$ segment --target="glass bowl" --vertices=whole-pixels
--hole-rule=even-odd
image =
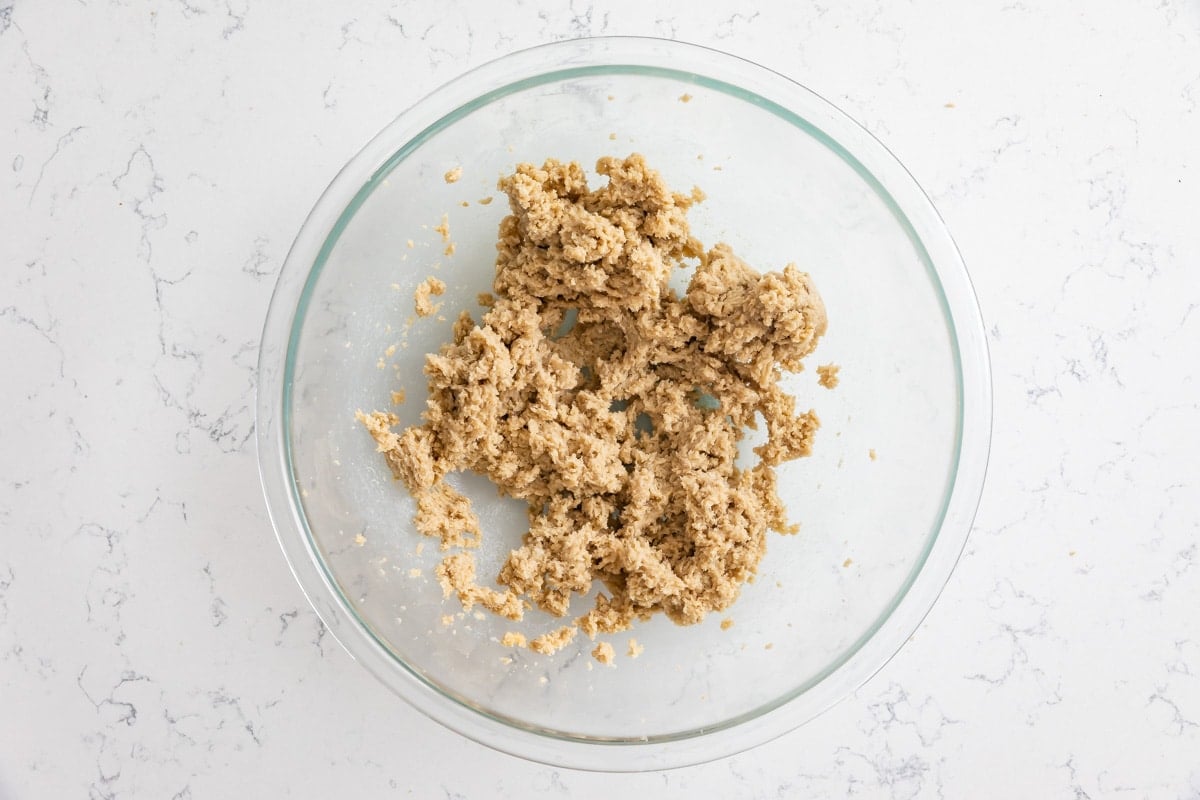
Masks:
[[[657,39],[597,38],[556,43],[508,55],[453,80],[399,116],[344,167],[317,202],[286,259],[267,315],[259,363],[256,440],[267,503],[281,546],[308,599],[338,641],[392,690],[433,719],[481,743],[544,763],[600,770],[658,769],[700,762],[749,748],[798,726],[857,688],[895,653],[930,609],[964,546],[981,491],[990,437],[990,380],[982,320],[961,258],[931,203],[902,165],[867,132],[819,96],[760,66],[710,49]],[[794,262],[812,275],[828,309],[829,329],[806,369],[783,384],[822,419],[813,455],[778,468],[780,491],[798,536],[771,536],[757,576],[731,608],[689,628],[659,618],[611,638],[619,656],[615,668],[594,663],[586,636],[553,657],[503,647],[498,640],[509,629],[532,635],[553,629],[558,621],[537,611],[519,625],[485,614],[463,614],[456,598],[444,599],[433,570],[442,554],[412,526],[414,503],[389,472],[354,411],[388,408],[390,392],[404,389],[408,399],[395,410],[405,424],[417,423],[424,399],[423,356],[448,339],[454,318],[492,284],[497,227],[508,207],[495,182],[519,162],[558,158],[592,167],[599,156],[641,152],[677,191],[700,186],[709,198],[689,213],[693,231],[708,247],[721,240],[762,271]],[[485,530],[479,575],[491,578],[526,528],[523,504],[499,497],[484,479],[466,474],[456,484],[472,498]],[[430,274],[447,283],[440,313],[413,322],[413,290]],[[833,391],[818,386],[815,364],[840,364],[840,385]],[[447,256],[438,227],[445,215],[456,251]],[[631,635],[645,648],[637,660],[623,656]],[[451,184],[442,177],[459,166],[462,178]],[[591,606],[578,598],[573,613]]]

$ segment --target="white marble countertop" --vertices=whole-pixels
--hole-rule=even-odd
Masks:
[[[276,0],[0,0],[0,352],[5,371],[0,406],[0,798],[404,797],[523,798],[684,795],[706,797],[1063,797],[1200,798],[1200,385],[1200,6],[1191,0],[1040,4],[1007,0],[764,4],[735,14],[711,1],[671,15],[647,3],[424,3],[400,0],[283,3]],[[314,200],[341,164],[408,103],[472,65],[545,40],[600,33],[653,34],[718,46],[784,72],[834,101],[880,136],[931,193],[960,245],[975,282],[989,332],[995,383],[994,453],[976,528],[940,602],[902,653],[860,691],[806,727],[754,751],[694,769],[616,777],[550,769],[486,750],[430,722],[394,697],[327,638],[280,557],[261,498],[252,434],[255,355],[264,312],[281,259]]]

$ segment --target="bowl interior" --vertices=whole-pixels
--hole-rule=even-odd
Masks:
[[[936,536],[957,465],[961,408],[957,352],[940,285],[912,230],[865,169],[801,118],[731,85],[672,70],[611,66],[561,70],[503,87],[468,104],[398,148],[343,214],[317,261],[293,328],[284,416],[292,475],[313,551],[347,605],[396,663],[451,699],[511,724],[563,737],[631,741],[678,737],[752,717],[803,692],[836,668],[870,637],[905,592]],[[685,629],[660,618],[609,639],[619,655],[615,669],[592,662],[586,637],[551,658],[504,647],[497,640],[510,629],[534,636],[562,623],[537,611],[519,625],[484,614],[463,614],[456,598],[444,599],[433,572],[442,554],[411,525],[415,504],[390,474],[353,412],[387,408],[391,391],[404,390],[408,399],[394,410],[405,424],[418,423],[425,397],[422,358],[450,337],[450,325],[464,308],[478,318],[477,293],[490,290],[497,225],[508,210],[495,181],[520,161],[576,160],[590,168],[599,156],[641,152],[677,191],[699,185],[709,198],[690,213],[693,231],[708,246],[722,240],[761,271],[795,263],[812,274],[829,310],[829,330],[804,371],[785,380],[801,409],[815,408],[822,421],[813,455],[779,468],[780,490],[799,535],[771,537],[758,576],[731,609]],[[485,480],[467,474],[456,478],[482,518],[486,538],[478,556],[481,578],[489,580],[526,528],[523,504],[499,497]],[[430,274],[448,284],[438,314],[420,319],[413,313],[413,290]],[[841,383],[833,392],[818,386],[815,366],[840,364]],[[449,256],[437,227],[445,214],[456,250]],[[636,661],[623,656],[631,636],[645,647]],[[442,174],[458,165],[462,179],[448,185]],[[581,613],[591,604],[580,598],[572,610]]]

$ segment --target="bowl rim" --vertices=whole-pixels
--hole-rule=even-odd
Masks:
[[[974,519],[986,473],[992,424],[990,366],[982,315],[961,255],[930,199],[896,157],[868,131],[827,100],[778,72],[713,48],[666,39],[621,36],[568,39],[513,52],[472,69],[431,92],[389,123],[338,172],[305,220],[285,260],[271,298],[260,346],[256,400],[256,439],[260,475],[269,514],[286,561],[310,604],[341,646],[400,697],[440,724],[494,749],[547,764],[603,771],[630,771],[678,767],[730,755],[778,737],[817,716],[862,685],[898,652],[932,607],[957,563]],[[872,627],[820,674],[780,699],[714,726],[661,737],[618,739],[571,735],[515,723],[437,687],[400,661],[358,616],[327,569],[311,537],[290,461],[291,374],[296,336],[317,276],[345,224],[392,167],[443,126],[517,88],[588,74],[618,70],[678,79],[727,92],[765,107],[823,141],[870,183],[905,228],[941,294],[958,374],[958,445],[942,513],[908,579]],[[715,74],[734,74],[737,83]]]

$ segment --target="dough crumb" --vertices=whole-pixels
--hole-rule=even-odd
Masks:
[[[358,533],[354,538],[354,542],[357,546],[362,547],[367,542],[366,537],[362,533]]]
[[[488,309],[494,306],[496,301],[494,296],[489,292],[482,292],[477,295],[477,304]]]
[[[565,625],[553,631],[537,637],[529,642],[528,649],[544,655],[551,655],[565,647],[574,639],[579,629],[573,625]]]
[[[734,624],[733,618],[726,618],[721,621],[720,626],[721,631],[729,630]]]
[[[401,429],[394,413],[358,414],[395,475],[417,500],[416,528],[456,552],[445,557],[436,572],[446,597],[455,594],[468,612],[476,605],[516,621],[529,606],[566,619],[563,626],[528,643],[533,651],[549,655],[570,643],[581,628],[589,637],[620,632],[659,613],[684,626],[730,608],[759,567],[769,531],[794,533],[777,490],[774,467],[811,453],[820,420],[779,385],[784,372],[798,372],[827,329],[825,309],[809,275],[790,263],[777,271],[759,272],[721,242],[707,248],[691,234],[686,215],[704,192],[674,193],[637,153],[625,158],[600,158],[595,169],[608,182],[592,190],[581,165],[548,159],[540,166],[524,162],[499,182],[512,212],[500,224],[491,301],[479,322],[460,314],[451,340],[425,358],[428,398],[421,423]],[[445,482],[449,473],[466,471],[489,478],[502,495],[527,503],[530,528],[495,577],[499,590],[479,585],[471,551],[480,541],[479,523],[468,500]],[[737,466],[738,445],[749,428],[765,423],[766,435],[753,466]],[[446,285],[429,277],[415,302],[422,317],[435,312],[428,296],[442,294]],[[571,599],[587,595],[599,581],[606,589],[581,616],[571,610]],[[691,279],[682,294],[669,287],[674,269],[690,269]],[[438,232],[449,241],[449,220],[444,214]]]
[[[871,461],[877,461],[877,454],[875,449],[871,448],[868,454]]]
[[[430,276],[417,285],[414,295],[414,309],[419,317],[428,317],[437,311],[441,304],[433,304],[430,296],[440,296],[444,294],[447,285],[437,277]]]
[[[690,102],[693,98],[691,94],[685,93],[681,95],[678,98],[681,103],[686,103]]]
[[[1077,553],[1077,551],[1075,550],[1070,550],[1068,554],[1070,557],[1074,557]]]
[[[639,643],[636,638],[632,638],[628,641],[627,656],[632,659],[637,658],[644,650],[644,646]]]
[[[854,562],[851,558],[847,557],[842,564],[842,568],[847,568],[851,566]]]
[[[404,404],[406,401],[406,391],[403,389],[399,389],[391,392],[391,401],[392,405],[396,406]]]
[[[600,663],[611,666],[615,663],[615,654],[613,646],[607,642],[599,642],[591,652],[594,659]]]
[[[450,233],[448,215],[443,213],[440,223],[432,229],[439,234],[444,242],[448,242],[450,239]]]
[[[484,205],[485,206],[490,205],[493,201],[493,196],[488,196],[483,198],[482,198],[477,201],[480,205]]]
[[[465,200],[464,200],[459,204],[464,208],[468,208],[470,205],[469,201]]]
[[[441,616],[441,624],[448,627],[454,623],[455,619],[454,614],[445,614]]]
[[[827,389],[835,389],[839,383],[839,375],[840,367],[835,364],[827,364],[816,367],[819,377],[818,381],[820,385]]]
[[[613,132],[609,134],[609,140],[615,141],[617,138],[617,133]]]
[[[409,577],[416,578],[422,577],[422,569],[414,567],[409,569],[408,573]]]
[[[456,166],[444,174],[444,181],[448,184],[452,184],[458,181],[462,177],[463,170],[461,166]]]
[[[527,647],[527,641],[525,635],[519,632],[508,631],[504,634],[501,640],[501,645],[508,647]]]
[[[452,242],[447,244],[443,251],[445,256],[450,256],[454,255],[456,248],[456,244]]]
[[[769,650],[773,649],[773,643],[767,643],[763,646],[765,650]]]
[[[415,247],[415,243],[413,239],[408,239],[406,245],[407,243],[407,247],[411,249]]]

